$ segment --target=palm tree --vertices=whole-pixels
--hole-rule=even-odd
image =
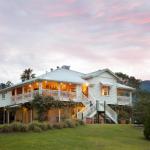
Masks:
[[[35,78],[35,74],[31,73],[34,71],[32,69],[28,68],[29,69],[25,69],[21,76],[22,83],[23,82],[27,80],[31,80],[29,79]]]

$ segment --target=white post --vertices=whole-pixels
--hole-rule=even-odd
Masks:
[[[7,123],[9,124],[10,123],[10,119],[9,110],[7,110]]]
[[[130,104],[132,107],[132,91],[130,91]]]
[[[24,101],[24,92],[25,94],[24,89],[24,85],[22,88],[22,98]]]
[[[58,96],[60,99],[61,95],[61,83],[59,83],[58,86]]]
[[[42,82],[39,82],[39,94],[42,95],[42,88],[43,90],[42,86]]]
[[[34,121],[33,120],[33,113],[31,112],[33,112],[31,108],[30,110],[30,122]]]
[[[82,89],[81,85],[76,85],[76,99],[79,100],[82,98]]]
[[[61,118],[61,113],[60,109],[58,109],[59,115],[59,120],[58,120],[60,124]]]
[[[17,99],[17,89],[15,87],[15,103]]]
[[[5,108],[4,106],[3,115],[3,124],[5,124]]]

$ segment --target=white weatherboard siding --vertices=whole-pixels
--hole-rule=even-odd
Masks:
[[[116,87],[117,79],[112,75],[109,73],[105,72],[103,73],[98,76],[88,80],[89,84],[91,85],[93,85],[89,87],[89,94],[93,94],[90,96],[94,95],[92,96],[96,98],[95,99],[100,101],[100,103],[104,103],[105,100],[107,104],[117,104],[117,89]],[[102,83],[108,83],[106,84],[110,83],[110,91],[109,96],[102,96],[101,93],[101,89]]]
[[[2,98],[2,94],[0,94],[0,107],[5,107],[11,105],[11,93],[12,95],[11,91],[9,91],[5,93],[5,99]]]
[[[129,90],[131,91],[130,96],[130,102],[132,102],[132,90],[134,89],[128,86],[117,83],[118,78],[110,71],[107,69],[101,70],[88,74],[85,75],[85,74],[79,72],[61,68],[60,68],[50,72],[49,72],[34,79],[15,85],[12,87],[10,87],[1,91],[0,96],[0,107],[4,107],[10,105],[12,105],[11,97],[12,95],[11,90],[19,86],[21,87],[22,86],[27,83],[31,83],[37,80],[44,81],[42,80],[52,81],[56,81],[60,83],[61,82],[74,83],[77,85],[76,88],[76,100],[81,101],[82,99],[82,84],[89,83],[89,100],[91,96],[93,98],[101,103],[104,103],[104,101],[108,104],[117,104],[117,88],[119,88]],[[101,86],[103,85],[109,85],[110,87],[110,92],[108,96],[102,96],[101,93]],[[120,97],[122,103],[124,103],[125,99],[129,98],[127,97]],[[5,99],[2,99],[2,93],[3,93],[6,92],[6,94]],[[17,103],[21,103],[20,101]]]

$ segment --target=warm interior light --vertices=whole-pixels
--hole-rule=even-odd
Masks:
[[[85,83],[86,86],[89,86],[89,83]]]

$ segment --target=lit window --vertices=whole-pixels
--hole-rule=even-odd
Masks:
[[[110,87],[108,86],[102,86],[101,90],[102,96],[108,96],[110,92]]]

